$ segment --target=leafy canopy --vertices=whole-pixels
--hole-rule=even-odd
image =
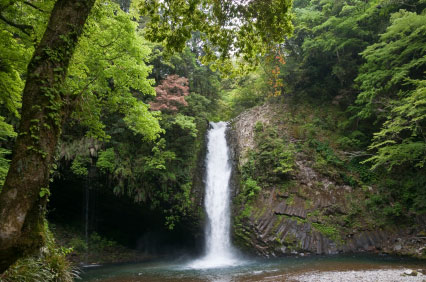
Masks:
[[[186,43],[191,37],[191,31],[200,31],[205,61],[215,61],[215,65],[223,71],[229,72],[232,68],[231,56],[240,57],[244,62],[255,63],[259,61],[260,55],[265,54],[276,44],[282,43],[286,36],[290,35],[293,29],[291,21],[292,17],[291,10],[292,0],[247,0],[235,1],[197,0],[140,0],[138,5],[142,14],[147,15],[149,19],[146,25],[146,37],[150,40],[163,43],[167,50],[172,51],[182,50]]]
[[[361,84],[361,92],[358,97],[357,103],[363,105],[363,110],[358,114],[362,117],[373,115],[385,118],[385,122],[379,132],[375,133],[370,149],[374,149],[378,152],[367,161],[373,161],[375,167],[385,165],[390,171],[393,167],[409,164],[418,167],[424,167],[426,160],[426,82],[425,78],[426,64],[426,14],[418,14],[402,10],[392,15],[391,24],[385,33],[381,37],[379,42],[368,47],[362,54],[367,62],[362,66],[361,71],[357,79]]]
[[[72,118],[89,129],[89,135],[101,139],[110,139],[105,132],[105,125],[101,119],[105,114],[117,112],[121,114],[126,125],[136,134],[140,134],[147,140],[155,140],[161,131],[156,114],[149,111],[149,106],[141,100],[146,95],[156,95],[153,86],[154,81],[148,78],[151,68],[145,64],[151,51],[137,29],[137,23],[131,19],[136,15],[123,12],[118,5],[107,1],[100,1],[96,4],[86,25],[85,34],[80,40],[69,69],[64,91],[69,94],[69,99],[75,101],[77,108],[72,114]]]

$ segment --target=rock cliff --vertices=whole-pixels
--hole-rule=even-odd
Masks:
[[[388,225],[371,214],[366,203],[367,196],[375,193],[374,186],[365,185],[360,179],[359,175],[348,168],[349,154],[332,148],[332,137],[327,135],[327,131],[321,131],[312,121],[322,117],[317,117],[308,109],[295,108],[278,103],[259,106],[246,111],[232,121],[228,135],[234,166],[234,174],[232,184],[235,188],[233,236],[237,245],[247,251],[268,257],[289,254],[332,254],[346,252],[374,251],[425,256],[425,218],[417,218],[412,227]],[[268,156],[270,162],[275,162],[277,152],[259,143],[264,136],[256,137],[257,131],[263,133],[266,128],[273,128],[281,140],[285,140],[287,148],[291,144],[291,168],[272,179],[268,178],[267,163],[262,166],[256,165],[261,157]],[[246,168],[251,164],[251,170]]]

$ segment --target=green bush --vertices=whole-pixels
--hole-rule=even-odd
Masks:
[[[100,236],[98,233],[94,232],[92,233],[91,234],[89,240],[89,247],[91,251],[98,250],[100,251],[106,249],[104,248],[113,247],[117,245],[117,244],[115,241],[109,240]]]
[[[70,240],[69,244],[74,251],[82,253],[87,251],[88,250],[88,246],[84,240],[78,237],[75,237]]]
[[[325,159],[327,163],[332,165],[341,166],[343,163],[341,159],[336,155],[334,151],[327,142],[322,142],[316,139],[311,139],[308,141],[310,147],[315,149],[317,153],[318,153]]]
[[[262,182],[266,182],[270,183],[279,182],[286,178],[293,169],[295,148],[291,143],[287,142],[279,136],[275,127],[269,126],[260,126],[260,124],[256,124],[256,132],[255,134],[256,148],[251,157],[253,159],[247,164],[255,166],[249,170],[253,173],[252,178]]]
[[[105,172],[113,173],[116,167],[115,161],[116,159],[115,153],[113,148],[109,148],[104,151],[99,152],[98,161],[97,159],[96,165],[102,172],[107,173]]]
[[[261,189],[261,187],[259,187],[256,181],[249,177],[248,179],[247,179],[243,182],[244,192],[249,199],[253,198]]]
[[[87,176],[88,174],[88,169],[87,167],[90,162],[90,157],[78,156],[73,160],[71,167],[72,172],[76,175],[79,176]]]

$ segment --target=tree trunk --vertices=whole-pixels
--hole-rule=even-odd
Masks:
[[[41,41],[37,47],[29,64],[27,72],[26,84],[23,93],[22,117],[10,167],[0,198],[0,274],[4,271],[19,258],[37,251],[44,244],[43,220],[48,191],[51,165],[54,161],[57,143],[60,135],[63,117],[62,113],[63,97],[61,86],[65,78],[69,63],[90,11],[94,4],[95,0],[58,0],[52,11],[47,28]]]

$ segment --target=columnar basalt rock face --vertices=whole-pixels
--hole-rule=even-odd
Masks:
[[[256,107],[248,111],[244,112],[233,121],[232,122],[233,126],[232,135],[234,135],[234,139],[237,144],[231,144],[235,149],[237,156],[238,164],[241,165],[246,161],[246,155],[247,151],[255,147],[254,136],[254,126],[258,120],[259,121],[268,124],[270,119],[270,115],[273,111],[273,106],[269,104],[265,104],[264,106],[260,107]]]
[[[265,187],[249,202],[235,200],[233,210],[234,216],[234,242],[246,251],[267,257],[291,254],[332,254],[346,252],[354,252],[373,251],[391,253],[395,253],[394,245],[408,235],[406,230],[399,230],[397,226],[379,227],[374,225],[372,215],[365,211],[359,212],[355,215],[362,218],[357,220],[367,223],[355,227],[348,221],[357,203],[365,191],[361,189],[352,187],[335,179],[331,176],[318,171],[312,157],[301,148],[295,155],[294,168],[289,177],[284,183],[288,183],[284,189],[282,183]],[[231,128],[228,135],[234,166],[233,184],[236,197],[244,190],[240,183],[241,176],[239,172],[248,159],[249,150],[256,150],[255,133],[255,125],[259,120],[265,125],[276,125],[280,134],[286,134],[288,142],[299,142],[287,131],[288,126],[276,113],[282,110],[282,104],[280,110],[277,105],[266,104],[249,110],[243,113],[231,122]]]

